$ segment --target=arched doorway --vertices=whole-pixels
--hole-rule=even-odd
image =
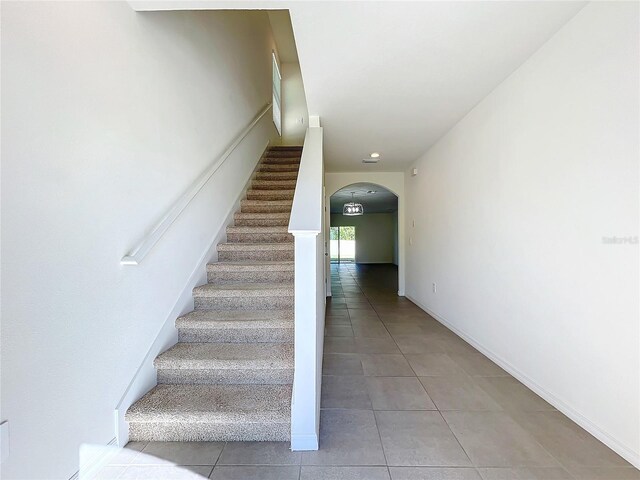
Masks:
[[[325,223],[327,260],[326,264],[327,276],[327,293],[330,294],[331,290],[330,259],[330,210],[331,196],[338,191],[351,185],[363,183],[373,184],[377,188],[383,188],[393,193],[397,198],[398,205],[397,210],[398,238],[397,242],[398,250],[398,262],[397,271],[398,295],[404,296],[405,286],[405,253],[406,249],[404,207],[405,202],[404,191],[404,172],[325,172],[325,203],[326,207]]]
[[[348,270],[355,275],[374,272],[379,278],[396,285],[398,293],[400,254],[399,196],[381,184],[370,182],[356,182],[342,187],[330,194],[328,200],[328,250],[333,276],[338,272]],[[362,205],[362,212],[358,211],[354,214],[356,207],[352,206],[354,202],[358,208]]]

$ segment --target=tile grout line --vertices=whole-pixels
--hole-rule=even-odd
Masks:
[[[385,462],[385,465],[389,479],[391,480],[391,473],[383,441],[382,440],[377,417],[376,412],[373,408],[373,402],[371,401],[370,394],[367,388],[367,395],[372,407],[372,411],[381,448]],[[364,375],[364,365],[362,364],[362,360],[358,352],[358,357],[360,361],[361,365],[363,369],[363,377]],[[379,321],[381,320],[378,314],[372,304],[372,307],[377,316]],[[387,332],[389,333],[386,327],[383,322],[383,326]],[[350,311],[348,311],[349,318],[351,323]],[[365,381],[366,383],[366,376]]]

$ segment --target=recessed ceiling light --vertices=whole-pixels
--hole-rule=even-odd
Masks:
[[[370,157],[373,158],[379,158],[380,156],[380,154],[376,152],[374,152],[370,154]]]

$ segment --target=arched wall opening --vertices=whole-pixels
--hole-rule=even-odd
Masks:
[[[405,264],[404,187],[404,172],[368,173],[325,173],[325,199],[326,211],[325,220],[327,263],[327,296],[331,291],[331,253],[332,197],[334,197],[333,219],[335,224],[355,223],[349,220],[341,221],[342,213],[338,214],[336,206],[350,195],[350,191],[357,191],[356,202],[361,203],[365,206],[365,218],[367,214],[367,203],[370,203],[369,216],[379,215],[380,228],[389,230],[389,222],[393,229],[393,238],[389,242],[387,233],[386,248],[371,241],[364,255],[357,255],[354,261],[365,263],[396,263],[398,270],[398,295],[404,296],[405,284]],[[389,200],[393,197],[397,200],[391,211],[383,212],[380,206],[384,201],[372,207],[371,200],[377,196],[384,197]],[[361,233],[371,236],[375,231],[375,222],[365,221],[367,229]],[[362,190],[366,191],[373,190],[377,193],[363,195]],[[354,220],[361,225],[363,220]],[[386,256],[382,250],[387,249]],[[353,219],[358,217],[345,217]]]

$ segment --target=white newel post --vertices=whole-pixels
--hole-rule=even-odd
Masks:
[[[288,232],[294,234],[295,246],[295,288],[294,309],[295,323],[294,348],[295,352],[293,389],[291,419],[291,450],[317,450],[319,445],[320,391],[321,387],[325,302],[324,280],[325,272],[323,222],[323,184],[322,127],[309,127],[306,133]]]

